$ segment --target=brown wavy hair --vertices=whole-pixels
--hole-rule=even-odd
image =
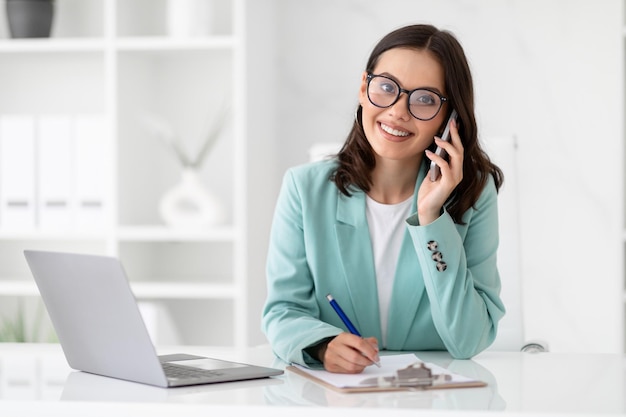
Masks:
[[[446,208],[455,222],[461,225],[463,214],[476,203],[487,181],[489,174],[494,178],[496,189],[500,189],[504,178],[501,169],[492,163],[480,145],[474,111],[474,97],[472,75],[463,49],[453,34],[430,25],[410,25],[398,29],[384,36],[374,48],[368,60],[366,70],[372,73],[381,55],[386,51],[395,48],[409,48],[429,51],[438,59],[444,70],[445,85],[449,101],[448,112],[455,108],[458,113],[457,121],[464,149],[463,179],[457,186],[446,202]],[[355,121],[347,138],[337,155],[339,164],[331,179],[343,194],[350,196],[350,187],[355,186],[368,193],[372,184],[371,173],[375,166],[375,156],[362,128],[360,120],[362,109],[359,105],[355,114]],[[436,146],[432,143],[431,150]]]

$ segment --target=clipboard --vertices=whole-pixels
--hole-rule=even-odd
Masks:
[[[434,364],[423,362],[415,354],[402,354],[398,355],[381,356],[381,368],[367,367],[362,374],[336,374],[321,370],[307,368],[299,365],[288,365],[286,369],[329,389],[343,393],[360,393],[425,390],[482,387],[488,386],[486,382],[469,378],[458,374],[448,372],[446,369]],[[428,372],[428,376],[412,378],[416,374]],[[406,371],[412,374],[407,377]]]

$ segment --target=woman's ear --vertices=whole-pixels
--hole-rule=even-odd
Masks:
[[[367,101],[367,71],[364,71],[362,75],[361,85],[359,91],[359,102],[362,107]]]

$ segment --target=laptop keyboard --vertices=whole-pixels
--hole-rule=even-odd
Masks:
[[[214,377],[218,377],[223,375],[221,372],[196,368],[193,368],[185,366],[177,365],[170,363],[162,363],[163,368],[167,377],[170,379],[186,379],[193,378],[198,379],[202,378],[202,379]]]

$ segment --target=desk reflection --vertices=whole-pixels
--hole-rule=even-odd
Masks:
[[[282,385],[285,381],[275,378],[267,378],[244,381],[200,385],[172,388],[163,388],[75,371],[69,374],[65,383],[60,401],[128,402],[142,402],[155,403],[166,402],[189,403],[234,404],[263,403],[254,399],[261,387],[269,385]]]
[[[376,393],[341,393],[326,388],[290,371],[278,377],[238,382],[166,389],[74,371],[69,369],[59,345],[11,344],[0,344],[0,410],[9,410],[17,404],[40,403],[43,410],[51,403],[81,403],[160,404],[236,405],[267,406],[268,410],[291,406],[314,406],[343,408],[358,407],[385,409],[458,410],[493,410],[507,413],[553,415],[626,415],[626,357],[621,354],[594,354],[558,353],[535,354],[486,351],[469,360],[453,360],[447,352],[418,352],[417,356],[424,361],[433,363],[455,373],[486,382],[487,387],[447,389],[424,391]],[[227,352],[223,350],[199,347],[191,353],[280,368],[287,364],[275,359],[270,348],[252,348],[243,352]],[[15,415],[1,411],[2,415]],[[179,351],[175,349],[163,353]]]
[[[284,384],[263,387],[267,404],[285,406],[289,405],[308,406],[351,407],[395,408],[466,410],[503,410],[507,407],[505,402],[498,393],[497,381],[491,372],[479,364],[471,360],[455,360],[450,358],[448,354],[440,354],[436,352],[429,352],[424,354],[420,353],[419,358],[425,361],[434,363],[452,372],[486,382],[488,386],[477,388],[462,388],[416,391],[399,391],[372,393],[342,393],[324,387],[290,371],[286,371],[281,378],[285,380]],[[271,367],[283,368],[287,365],[277,358]]]

